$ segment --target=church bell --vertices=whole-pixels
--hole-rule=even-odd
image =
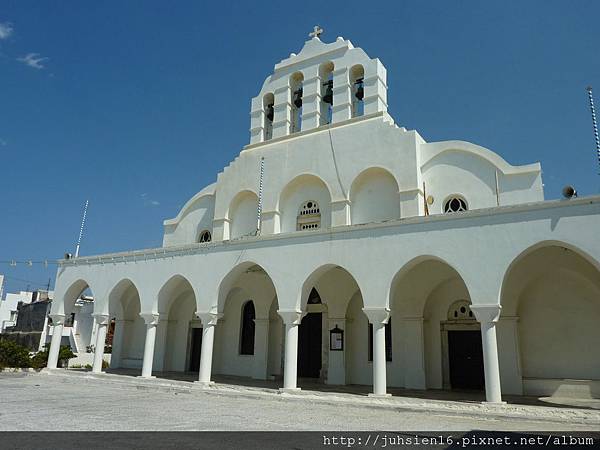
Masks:
[[[361,78],[357,80],[356,80],[355,84],[357,85],[355,96],[359,101],[362,101],[364,97],[364,88],[363,79]]]
[[[273,104],[269,104],[268,106],[267,104],[266,115],[267,119],[272,122],[274,117],[274,106]]]
[[[323,97],[323,101],[328,104],[333,105],[333,82],[334,81],[330,80],[324,83],[323,82],[323,86],[327,86],[326,87],[325,93]]]
[[[301,108],[302,106],[302,98],[303,92],[302,88],[300,88],[294,92],[294,98],[293,102],[294,104],[297,108]]]

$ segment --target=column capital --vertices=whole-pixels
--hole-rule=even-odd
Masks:
[[[156,313],[140,313],[140,315],[148,326],[157,325],[159,321],[160,315]]]
[[[363,311],[368,318],[369,322],[375,324],[380,324],[385,325],[388,321],[390,316],[390,312],[389,308],[386,307],[382,308],[363,308]]]
[[[95,319],[99,326],[100,325],[107,325],[109,321],[109,316],[106,314],[95,313],[91,315],[95,318]]]
[[[217,323],[220,318],[223,317],[223,314],[211,312],[196,312],[196,316],[201,320],[203,327],[216,326]]]
[[[286,325],[299,325],[302,319],[303,315],[302,311],[292,310],[278,310],[278,314],[279,314]]]
[[[63,314],[50,314],[49,316],[52,321],[52,325],[56,326],[57,325],[63,325],[65,320],[65,315]]]
[[[476,318],[480,323],[496,323],[499,318],[502,306],[498,304],[477,305],[471,304],[470,307]]]

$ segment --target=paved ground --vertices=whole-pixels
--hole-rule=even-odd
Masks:
[[[0,373],[0,430],[211,430],[405,430],[445,430],[464,431],[473,430],[550,431],[558,429],[576,431],[600,431],[600,423],[560,423],[544,420],[526,420],[518,418],[496,418],[478,414],[472,415],[413,411],[397,408],[330,403],[311,400],[310,396],[303,398],[291,398],[280,395],[266,395],[260,396],[236,395],[235,391],[224,394],[216,390],[204,391],[199,389],[179,388],[175,385],[169,388],[153,385],[151,381],[122,383],[123,376],[109,375],[113,379],[96,379],[85,376],[65,376],[40,373]]]

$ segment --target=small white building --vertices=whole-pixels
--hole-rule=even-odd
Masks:
[[[600,395],[600,326],[600,196],[544,202],[540,163],[514,167],[493,151],[465,141],[426,142],[417,131],[398,126],[387,111],[386,68],[343,37],[326,44],[315,34],[300,51],[277,63],[250,104],[250,142],[211,184],[192,197],[175,218],[164,221],[164,247],[61,260],[51,314],[57,331],[84,289],[91,289],[94,296],[94,315],[99,326],[97,342],[104,343],[108,325],[115,323],[111,367],[141,368],[146,378],[154,371],[199,371],[199,382],[209,383],[213,373],[268,380],[283,377],[283,390],[299,389],[306,377],[332,385],[371,384],[374,395],[385,395],[389,386],[416,389],[485,389],[488,402],[501,402],[501,393],[545,395],[576,389],[594,397]],[[103,345],[96,345],[95,371],[101,371]],[[48,367],[55,367],[57,347],[54,339]]]
[[[35,301],[48,299],[52,297],[52,292],[37,290],[39,291],[20,291],[17,293],[6,293],[3,299],[0,296],[0,333],[4,333],[7,327],[12,327],[16,325],[18,313],[18,303],[29,304]]]

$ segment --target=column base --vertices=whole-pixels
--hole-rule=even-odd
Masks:
[[[103,371],[93,371],[93,369],[90,373],[93,375],[100,375],[107,374]]]
[[[392,397],[392,394],[388,393],[382,394],[369,393],[368,396],[368,397],[375,398],[388,398]]]
[[[483,405],[500,406],[507,405],[507,403],[506,401],[494,402],[484,401],[480,403]]]
[[[198,381],[194,381],[193,383],[202,387],[206,387],[214,385],[216,383],[213,381],[202,381],[196,380]]]
[[[154,379],[157,377],[152,375],[150,376],[139,375],[139,376],[135,377],[137,378],[148,379]]]
[[[278,392],[282,394],[287,393],[299,393],[301,390],[301,388],[297,387],[295,388],[279,388]]]

